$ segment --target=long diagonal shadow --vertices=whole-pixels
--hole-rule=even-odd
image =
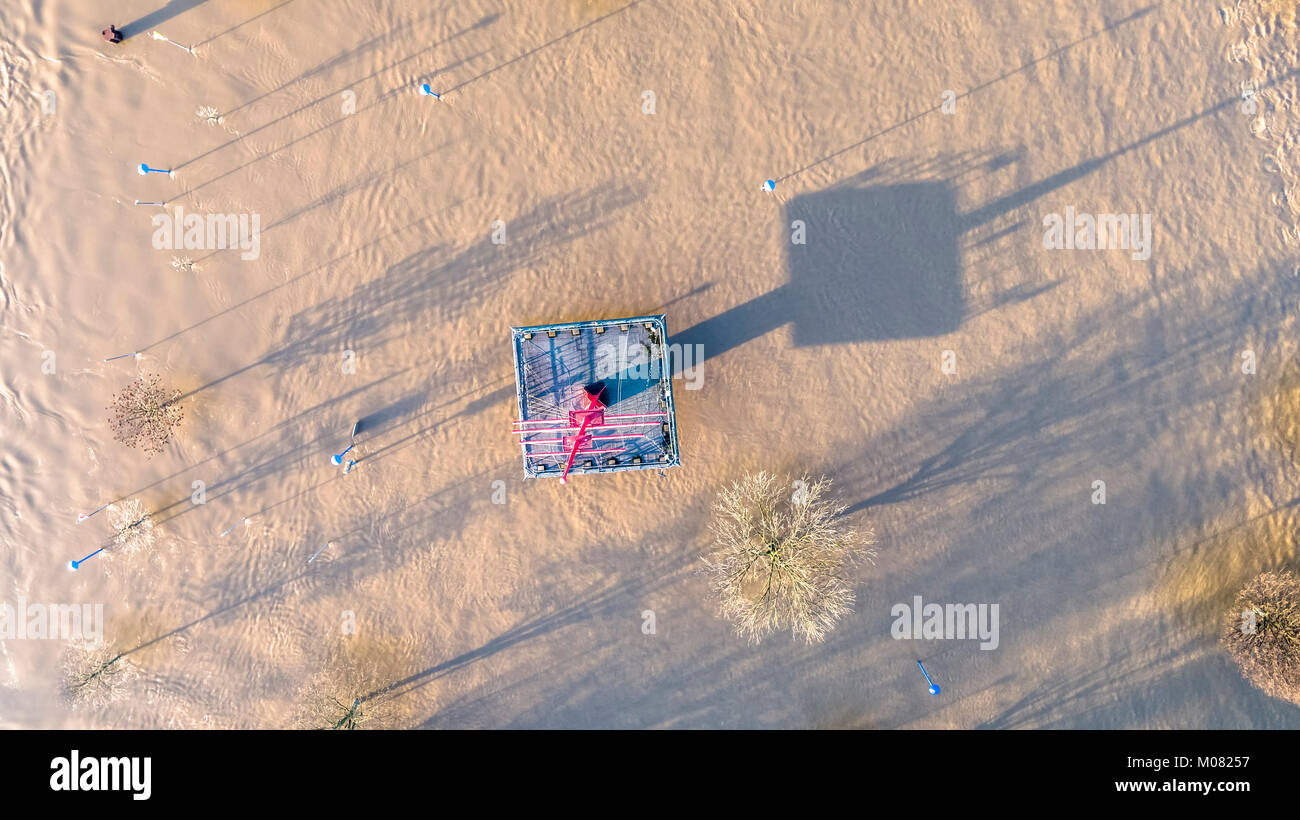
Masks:
[[[1245,280],[1217,300],[1224,307],[1179,318],[1171,332],[1180,335],[1177,345],[1145,345],[1140,352],[1124,351],[1080,365],[1063,355],[1033,360],[993,381],[970,387],[959,401],[949,396],[916,414],[928,420],[923,430],[907,431],[906,443],[889,445],[907,455],[897,460],[882,459],[899,471],[885,480],[886,487],[848,506],[847,514],[882,505],[910,501],[955,487],[989,479],[1023,480],[1032,475],[1040,480],[1043,468],[1085,452],[1094,459],[1136,405],[1151,413],[1166,411],[1152,406],[1149,396],[1165,394],[1171,384],[1178,384],[1176,407],[1187,408],[1216,398],[1222,384],[1211,380],[1197,386],[1187,376],[1232,343],[1246,316],[1257,328],[1281,322],[1286,308],[1300,292],[1300,286],[1263,267],[1255,279]],[[1134,323],[1149,306],[1151,296],[1142,294],[1108,302],[1067,344],[1067,351],[1093,348],[1097,336]],[[1293,500],[1192,543],[1190,549],[1267,516],[1291,509],[1300,501]],[[855,483],[876,483],[880,478],[862,476],[866,459],[847,459],[838,472],[855,476]],[[1267,280],[1273,289],[1265,295],[1258,282]],[[920,453],[931,453],[916,461],[912,456]]]
[[[247,604],[267,597],[289,585],[310,575],[312,571],[303,571],[292,577],[277,581],[254,592],[241,597],[183,625],[170,630],[121,653],[122,657],[133,654],[184,632],[200,624],[213,619]]]
[[[486,239],[446,256],[447,247],[434,244],[390,266],[381,278],[358,285],[355,293],[330,299],[293,317],[286,333],[294,339],[285,346],[188,392],[181,398],[187,398],[259,366],[302,360],[315,353],[334,352],[344,337],[354,341],[373,337],[391,328],[405,326],[436,304],[458,304],[459,296],[482,293],[483,289],[564,245],[603,227],[622,210],[645,195],[643,187],[604,183],[589,190],[552,198],[511,220],[512,234],[510,243],[499,246]]]
[[[221,605],[204,615],[149,639],[122,653],[122,656],[133,654],[182,633],[196,626],[260,600],[267,599],[304,580],[345,574],[356,569],[355,562],[341,561],[328,561],[300,571],[288,573],[250,593],[240,595],[230,602]],[[485,475],[497,475],[504,464],[491,465],[467,479],[446,485],[424,497],[412,507],[424,510],[437,499],[467,485],[477,486]],[[412,531],[422,522],[437,520],[439,531],[444,532],[449,529],[439,517],[439,513],[453,512],[462,519],[468,514],[469,505],[463,497],[445,506],[423,514],[423,518],[416,521],[402,521],[402,531]],[[332,534],[328,541],[343,541],[367,529],[367,524],[359,524],[350,529]],[[404,508],[384,516],[385,520],[398,520],[408,510]],[[409,544],[427,544],[426,539],[410,539]],[[296,498],[316,488],[309,488],[298,493]],[[286,503],[288,499],[276,503]]]
[[[997,83],[1023,72],[1044,61],[1057,56],[1085,42],[1120,26],[1146,16],[1158,8],[1159,3],[1139,10],[1081,38],[1057,48],[1019,67],[973,87],[953,99],[958,100],[966,98]],[[834,159],[930,114],[940,111],[945,103],[940,103],[874,133],[857,142],[835,151],[776,180],[782,182]]]
[[[691,358],[712,358],[788,324],[793,324],[795,346],[940,336],[958,329],[967,311],[961,279],[960,243],[963,236],[1093,173],[1107,163],[1239,102],[1231,97],[1114,150],[1051,175],[964,213],[958,211],[948,181],[917,182],[869,187],[833,186],[826,190],[796,197],[785,206],[783,224],[801,224],[820,235],[801,244],[791,243],[787,251],[791,278],[786,284],[686,329],[672,338],[673,376],[680,376],[689,361],[681,353],[702,351]],[[964,93],[965,97],[1053,57],[1095,36],[1150,14],[1157,6],[1149,6]],[[924,115],[925,111],[786,175],[784,180],[823,163]],[[1298,72],[1294,70],[1268,82],[1273,85]]]
[[[294,2],[294,0],[281,0],[283,1],[227,29],[194,44],[194,48],[201,46],[214,41],[238,29]]]
[[[473,83],[538,53],[543,50],[621,13],[644,1],[645,0],[634,0],[630,3],[594,19],[585,24],[536,47],[509,60],[460,83],[446,90],[443,94],[450,94],[460,90]]]
[[[170,0],[164,6],[140,18],[125,25],[119,29],[123,34],[127,38],[156,27],[181,14],[202,4],[206,0]]]
[[[317,404],[281,421],[269,429],[238,444],[234,445],[219,453],[208,456],[148,485],[113,500],[110,504],[115,504],[133,496],[143,493],[233,452],[267,438],[278,433],[282,434],[296,424],[300,423],[333,405],[361,395],[407,372],[409,367],[395,373],[374,380],[360,387],[354,388]],[[160,515],[186,501],[186,497],[178,501],[153,511],[152,515]],[[103,546],[111,546],[111,541]]]
[[[172,334],[140,348],[140,352],[145,352],[198,328],[216,319],[240,309],[279,290],[324,270],[348,258],[356,255],[390,238],[427,222],[429,218],[425,216],[405,225],[318,265],[283,282],[247,298]]]
[[[295,444],[250,465],[210,486],[207,490],[207,501],[212,502],[270,479],[297,464],[304,464],[318,457],[322,446],[336,439],[333,434],[323,433],[311,439]],[[460,410],[357,459],[358,464],[371,464],[376,460],[411,445],[426,433],[464,417],[471,417],[502,400],[513,392],[508,386],[471,400]],[[159,524],[171,522],[199,508],[189,502],[189,496],[184,496],[152,513]],[[267,505],[248,515],[248,519],[264,515],[273,510],[343,478],[338,473],[295,494]],[[432,407],[402,422],[409,423],[460,401],[485,388],[476,388]],[[369,424],[383,423],[384,413],[366,416],[362,421]],[[400,414],[402,403],[388,409],[390,413]],[[360,428],[362,432],[383,434],[383,430]],[[163,514],[179,506],[183,508],[169,516]],[[103,546],[112,547],[112,540]]]
[[[332,121],[275,148],[260,154],[238,166],[187,189],[172,199],[168,203],[177,202],[206,187],[220,180],[246,169],[263,160],[348,121],[357,120],[362,113],[380,107],[399,93],[408,90],[405,85],[397,85],[351,115],[345,115],[338,120]]]
[[[238,143],[277,124],[327,100],[335,99],[343,91],[385,73],[470,32],[487,26],[499,19],[499,15],[490,15],[482,18],[475,23],[450,35],[442,40],[423,47],[401,59],[395,61],[375,70],[361,79],[354,79],[334,90],[319,96],[291,111],[265,123],[222,144],[206,151],[175,166],[178,171],[206,157]],[[460,65],[478,56],[476,55],[458,61],[452,65]],[[354,114],[332,122],[327,127],[343,122]],[[390,98],[396,89],[386,92],[380,100]],[[175,199],[177,199],[192,191],[186,191]],[[299,142],[302,137],[292,142]],[[373,107],[373,103],[365,108]],[[267,155],[260,155],[259,159]],[[449,70],[444,68],[439,71]],[[324,129],[319,129],[312,134]]]
[[[569,602],[551,611],[539,614],[524,621],[480,646],[368,693],[362,700],[369,700],[383,695],[398,697],[408,694],[432,682],[494,655],[525,643],[536,640],[563,628],[604,616],[618,609],[629,596],[642,596],[665,586],[673,577],[672,572],[664,572],[661,568],[624,581],[603,579],[590,585],[583,591],[569,598]]]
[[[793,198],[786,206],[782,224],[803,223],[809,232],[822,231],[814,240],[788,246],[789,283],[688,328],[672,338],[672,349],[703,349],[704,358],[711,358],[793,322],[795,346],[940,336],[958,329],[965,315],[959,249],[962,236],[1083,178],[1112,161],[1239,103],[1238,98],[1228,98],[1105,154],[1070,167],[964,213],[957,211],[950,183],[943,181],[860,187],[840,186]],[[674,359],[674,376],[682,373],[683,361]],[[1271,81],[1276,83],[1300,70],[1296,69]]]
[[[399,33],[428,18],[427,15],[382,33],[377,34],[345,52],[331,56],[275,88],[270,89],[239,105],[222,111],[222,117],[228,117],[254,104],[295,84],[338,66],[363,54],[381,42],[392,39]],[[286,0],[286,4],[294,0]],[[483,25],[481,20],[479,25]]]

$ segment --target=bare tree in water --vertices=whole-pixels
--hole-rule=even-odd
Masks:
[[[82,645],[70,650],[65,665],[65,675],[63,685],[63,695],[72,702],[99,705],[112,702],[123,696],[126,684],[135,677],[136,669],[125,657],[127,653],[109,646],[90,647]]]
[[[722,616],[734,624],[736,632],[755,644],[773,632],[790,629],[794,637],[808,643],[821,642],[842,616],[851,613],[855,597],[846,573],[860,560],[873,560],[871,533],[856,531],[844,525],[842,515],[846,508],[829,496],[830,479],[790,481],[765,472],[747,475],[718,494],[712,528],[714,551],[703,559],[713,589],[718,594]]]
[[[153,518],[144,508],[143,503],[136,498],[122,503],[111,505],[108,510],[110,524],[115,531],[112,547],[105,555],[129,555],[144,551],[156,540],[158,531]]]
[[[1293,572],[1284,570],[1279,572],[1265,572],[1252,579],[1238,594],[1226,618],[1223,636],[1224,644],[1246,679],[1269,695],[1300,704],[1300,576]]]
[[[403,720],[393,700],[391,685],[387,684],[376,656],[347,646],[332,651],[322,664],[316,678],[303,690],[294,724],[297,728],[338,730],[399,728]]]
[[[139,448],[151,455],[161,452],[170,440],[183,419],[184,411],[179,402],[181,391],[165,389],[157,375],[139,377],[116,395],[108,408],[110,412],[109,423],[115,439],[128,447]]]

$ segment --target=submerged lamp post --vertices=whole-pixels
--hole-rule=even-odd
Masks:
[[[921,662],[917,659],[917,663],[926,679],[929,684],[929,693],[932,695],[940,695],[940,688],[938,685],[934,684]]]
[[[353,426],[350,435],[351,442],[348,448],[338,454],[332,455],[331,459],[332,465],[339,466],[343,464],[343,458],[355,445],[355,438],[361,424],[361,420],[357,420]],[[350,471],[351,465],[355,463],[354,459],[348,466],[345,472]]]
[[[90,513],[79,513],[78,515],[77,524],[102,511],[111,505],[106,504],[95,510]]]
[[[104,550],[103,546],[83,558],[79,560],[70,561],[68,565],[70,571],[74,571],[78,570],[80,565]]]
[[[192,47],[188,47],[169,39],[158,31],[154,31],[150,33],[153,39],[167,42],[179,48],[184,50],[193,55],[194,51]]]
[[[224,537],[236,528],[242,524],[247,523],[248,517],[244,517],[238,522],[225,530],[221,533],[219,537]]]

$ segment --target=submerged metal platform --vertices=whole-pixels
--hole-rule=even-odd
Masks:
[[[551,324],[511,328],[519,416],[513,430],[519,442],[526,477],[562,477],[571,458],[568,475],[681,466],[667,344],[666,314],[615,319]]]

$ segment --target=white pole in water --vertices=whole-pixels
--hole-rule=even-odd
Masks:
[[[103,359],[103,361],[107,362],[122,358],[129,357],[133,356],[138,358],[142,354],[139,352],[135,352],[131,353],[121,354]]]
[[[174,178],[174,170],[152,168],[147,163],[141,163],[137,169],[139,174],[145,176],[151,173],[160,173],[168,175],[170,178]]]
[[[431,86],[427,83],[425,83],[420,86],[420,94],[427,96],[431,96],[437,99],[441,99],[440,95],[432,91]]]
[[[939,686],[933,682],[920,660],[916,661],[929,685],[928,691],[932,695],[939,695],[941,690]]]
[[[138,206],[144,205],[148,206],[152,206],[165,207],[166,202],[159,201],[161,202],[146,201],[134,200],[134,204]]]
[[[95,510],[90,513],[79,513],[77,520],[78,524],[92,516],[108,508],[112,504],[106,504]]]
[[[157,31],[153,31],[150,36],[156,40],[164,41],[184,50],[193,55],[194,51],[192,47],[188,47],[171,40]]]
[[[248,517],[244,517],[238,522],[230,527],[219,535],[223,537],[248,520]]]
[[[309,560],[307,563],[311,563],[327,548],[332,544],[332,542],[328,542],[320,548]]]

